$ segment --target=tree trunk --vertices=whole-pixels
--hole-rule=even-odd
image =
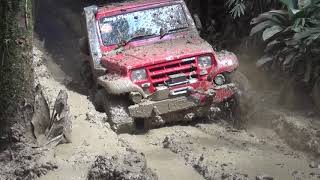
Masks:
[[[3,139],[3,135],[15,133],[10,130],[17,124],[22,125],[26,124],[23,114],[20,110],[22,102],[32,104],[34,99],[33,92],[34,81],[32,63],[32,34],[33,30],[32,9],[32,0],[0,0],[0,12],[1,16],[0,25],[0,144]],[[18,133],[22,134],[24,128],[21,128]]]

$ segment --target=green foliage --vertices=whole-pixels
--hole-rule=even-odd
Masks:
[[[245,14],[246,7],[244,1],[245,0],[228,0],[226,3],[226,4],[230,10],[230,14],[231,14],[233,18],[236,18],[241,16]]]
[[[278,0],[227,0],[225,4],[226,6],[229,10],[230,15],[235,19],[240,17],[246,14],[246,12],[250,13],[251,14],[255,14],[259,12],[261,13],[262,12],[272,7],[276,7],[278,4]]]
[[[251,24],[255,26],[251,30],[250,36],[261,35],[263,40],[266,44],[265,55],[257,61],[257,66],[263,66],[270,65],[270,67],[278,67],[283,71],[288,72],[301,77],[307,83],[315,81],[319,76],[320,61],[318,58],[320,54],[320,0],[312,0],[307,6],[299,6],[300,1],[288,0],[281,0],[288,8],[288,10],[274,10],[260,14],[257,18],[252,19]]]

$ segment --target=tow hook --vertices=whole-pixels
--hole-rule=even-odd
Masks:
[[[212,106],[209,108],[209,112],[208,115],[207,115],[209,119],[214,119],[217,115],[217,114],[221,112],[221,109],[218,107]]]
[[[216,94],[215,90],[211,89],[210,89],[206,92],[208,97],[215,97],[216,95]]]
[[[154,113],[153,119],[152,117],[155,126],[160,126],[165,124],[165,122],[161,116],[160,117],[160,112],[158,108],[155,106],[153,108],[153,115]]]
[[[185,115],[184,118],[185,121],[192,121],[196,116],[196,114],[194,113],[189,113]]]
[[[218,107],[211,106],[210,108],[210,112],[213,113],[217,113],[221,112],[221,109]]]

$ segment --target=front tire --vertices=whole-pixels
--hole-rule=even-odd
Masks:
[[[107,119],[111,126],[113,130],[117,133],[132,133],[135,131],[135,127],[134,120],[130,115],[128,110],[129,104],[126,98],[122,96],[118,96],[110,95],[103,89],[101,89],[99,93],[100,94],[104,94],[103,99],[103,107],[107,115]]]

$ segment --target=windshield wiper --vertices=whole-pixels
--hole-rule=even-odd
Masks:
[[[131,42],[135,40],[144,39],[148,37],[152,37],[156,35],[153,34],[151,35],[139,35],[133,36],[129,38],[126,40],[122,39],[117,45],[118,45],[118,48],[126,46],[129,42]]]
[[[160,39],[161,39],[167,35],[174,31],[183,30],[181,29],[185,29],[188,27],[182,27],[180,28],[168,30],[165,28],[160,28]]]

